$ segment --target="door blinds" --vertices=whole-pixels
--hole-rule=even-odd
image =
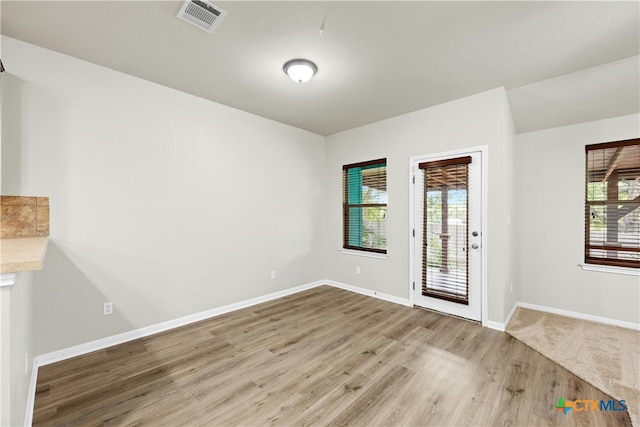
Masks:
[[[431,297],[438,298],[465,304],[469,303],[469,283],[468,228],[469,197],[468,199],[470,156],[420,163],[419,167],[422,172],[423,191],[422,264],[422,294]]]
[[[468,304],[468,214],[469,210],[468,187],[468,166],[471,161],[471,156],[422,163],[418,164],[420,171],[416,185],[422,184],[422,209],[422,295],[452,301],[463,304]]]

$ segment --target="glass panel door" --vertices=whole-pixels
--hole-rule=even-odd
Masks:
[[[468,163],[429,167],[425,169],[424,178],[425,200],[423,226],[425,250],[424,249],[422,295],[468,304],[468,239],[467,235],[468,225]]]
[[[482,151],[475,151],[454,157],[433,156],[415,159],[412,166],[415,178],[413,204],[413,224],[414,228],[413,259],[414,303],[419,306],[475,320],[481,321],[482,249],[481,215],[482,211]]]

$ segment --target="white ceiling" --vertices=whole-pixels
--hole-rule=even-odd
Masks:
[[[491,2],[381,1],[342,2],[296,1],[216,1],[229,15],[211,35],[175,18],[183,2],[165,1],[1,1],[1,30],[3,34],[249,112],[321,134],[327,135],[502,86],[507,89],[518,132],[639,112],[638,92],[640,41],[639,1],[572,2],[538,1]],[[316,62],[320,71],[310,82],[300,85],[293,82],[281,71],[285,61],[300,57]],[[11,63],[4,61],[5,68],[11,73]]]

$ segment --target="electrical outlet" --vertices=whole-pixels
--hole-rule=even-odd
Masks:
[[[111,315],[113,312],[113,303],[111,302],[107,302],[103,304],[103,315]]]
[[[271,277],[272,281],[274,279],[276,279],[276,271],[274,270],[272,271],[271,272]]]
[[[356,266],[355,268],[355,272],[356,274],[360,274],[361,272],[360,266]]]

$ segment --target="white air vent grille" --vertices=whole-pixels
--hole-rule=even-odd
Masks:
[[[213,31],[226,15],[226,11],[220,8],[211,2],[199,0],[186,0],[177,15],[177,17],[211,34]]]

